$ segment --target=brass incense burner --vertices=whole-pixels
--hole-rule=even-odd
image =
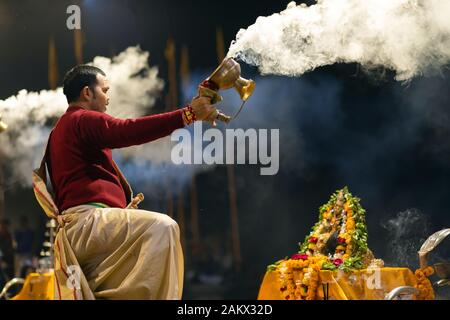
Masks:
[[[242,109],[246,101],[252,94],[255,88],[255,82],[252,80],[245,79],[241,77],[241,69],[239,64],[232,58],[225,58],[216,70],[205,80],[199,85],[199,96],[204,97],[210,97],[212,105],[223,100],[218,91],[233,88],[238,92],[242,102],[240,109],[233,117],[228,116],[218,111],[217,114],[216,119],[223,122],[228,123],[233,119],[235,119]]]
[[[450,228],[446,228],[432,234],[422,245],[419,251],[418,251],[420,267],[422,269],[428,267],[428,256],[450,233]],[[447,261],[445,262],[436,263],[432,266],[435,272],[439,279],[435,284],[440,287],[450,285],[450,262]],[[410,295],[419,293],[417,289],[413,287],[409,286],[404,286],[393,289],[385,298],[387,300],[392,300],[401,297],[401,295],[407,294]]]
[[[439,231],[430,236],[423,244],[418,253],[419,257],[420,267],[424,268],[428,266],[428,254],[436,248],[450,233],[450,228],[446,228]],[[440,279],[437,283],[439,286],[450,285],[450,262],[441,262],[433,265],[436,274]]]

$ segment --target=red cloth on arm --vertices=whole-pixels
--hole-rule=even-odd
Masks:
[[[120,148],[146,143],[168,135],[175,130],[184,126],[181,109],[172,112],[126,120],[116,118],[104,113],[86,110],[80,107],[73,106],[68,108],[65,114],[60,118],[51,135],[49,146],[48,165],[51,182],[55,193],[55,201],[60,212],[71,207],[91,202],[100,202],[112,207],[125,208],[130,199],[126,199],[126,195],[113,164],[111,149]]]

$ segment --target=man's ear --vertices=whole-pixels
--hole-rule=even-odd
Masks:
[[[84,86],[80,94],[80,98],[83,100],[88,101],[92,98],[92,93],[89,87],[90,86]]]

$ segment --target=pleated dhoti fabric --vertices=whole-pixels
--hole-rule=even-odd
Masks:
[[[166,215],[154,212],[133,209],[101,208],[89,205],[82,205],[65,210],[58,219],[60,226],[56,236],[54,249],[55,259],[55,299],[166,299],[182,299],[184,264],[178,225],[175,221]]]

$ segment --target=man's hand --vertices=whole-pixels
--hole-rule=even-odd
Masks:
[[[211,106],[211,102],[210,98],[206,97],[197,97],[192,100],[191,105],[193,111],[195,115],[197,120],[210,122],[214,125],[215,125],[215,121],[217,117],[218,113],[217,109],[212,105]]]

